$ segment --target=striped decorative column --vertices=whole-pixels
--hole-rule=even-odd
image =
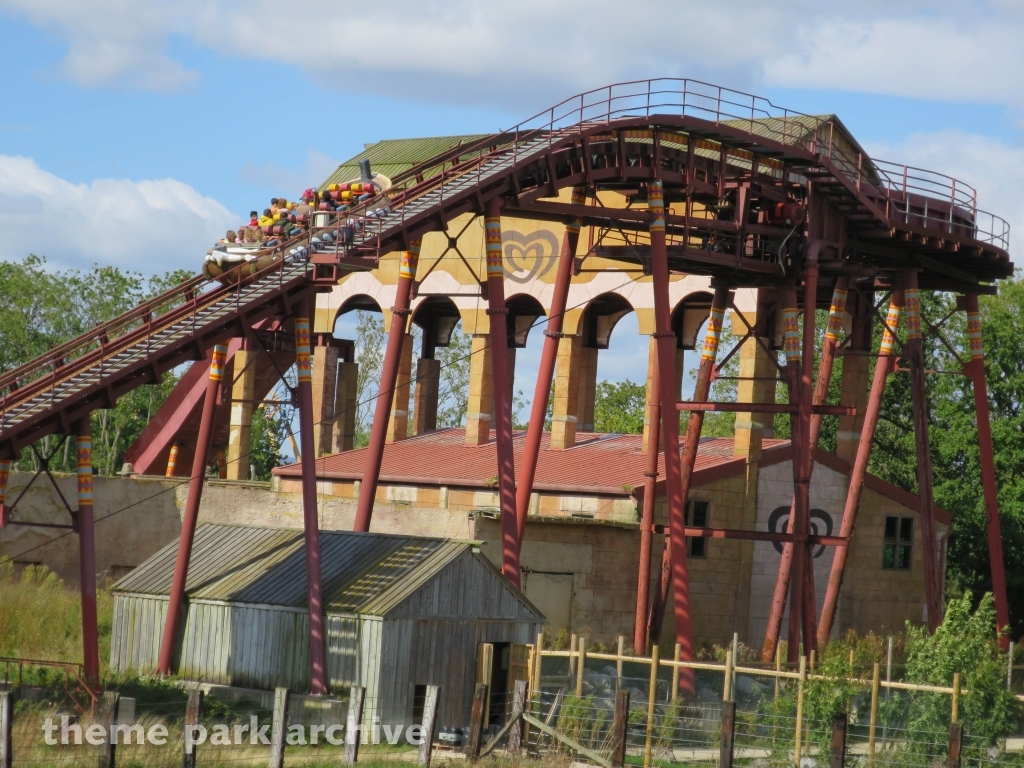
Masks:
[[[887,314],[871,387],[865,410],[863,423],[851,474],[841,523],[838,535],[848,541],[836,547],[817,632],[818,645],[826,644],[831,634],[837,610],[839,595],[849,551],[849,540],[853,532],[874,436],[880,414],[880,408],[887,378],[893,367],[895,338],[904,301],[903,292],[898,290],[893,292]]]
[[[321,588],[321,561],[316,484],[316,455],[314,433],[310,323],[312,301],[305,299],[300,306],[299,315],[295,318],[296,352],[300,430],[301,472],[304,528],[304,539],[308,608],[311,693],[315,695],[327,694],[327,684]]]

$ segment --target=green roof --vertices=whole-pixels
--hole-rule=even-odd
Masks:
[[[465,556],[479,558],[485,567],[492,570],[473,542],[409,536],[322,530],[320,536],[323,605],[326,612],[384,616],[454,561]],[[185,591],[189,598],[241,603],[301,607],[307,606],[304,543],[304,532],[300,529],[269,528],[229,524],[204,523],[197,527]],[[112,588],[115,592],[150,595],[169,595],[178,545],[175,540],[117,582]]]
[[[486,137],[486,134],[472,135],[383,140],[367,146],[363,152],[343,162],[318,188],[323,189],[330,184],[347,182],[360,177],[359,162],[365,159],[370,161],[371,171],[391,178],[460,144],[467,145]]]

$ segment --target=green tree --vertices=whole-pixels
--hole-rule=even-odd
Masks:
[[[630,434],[642,434],[644,426],[646,391],[646,385],[627,379],[618,383],[602,380],[596,384],[594,415],[594,431],[601,433]]]
[[[253,411],[250,453],[248,459],[253,470],[252,479],[264,481],[271,480],[271,470],[283,462],[282,448],[287,435],[287,429],[278,412],[265,405],[261,405]]]

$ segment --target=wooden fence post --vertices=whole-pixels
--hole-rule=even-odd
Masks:
[[[720,754],[720,768],[732,768],[734,749],[735,717],[736,704],[732,701],[724,701],[722,709]]]
[[[571,634],[570,638],[569,659],[569,672],[570,682],[576,678],[576,659],[578,636],[575,634]]]
[[[961,764],[961,754],[963,730],[963,724],[955,722],[950,724],[949,739],[949,744],[947,760],[947,768],[960,768]]]
[[[658,646],[654,645],[651,652],[650,665],[650,673],[648,695],[648,702],[644,756],[644,768],[650,768],[652,755],[653,735],[657,686],[657,680],[659,659],[658,654]]]
[[[794,756],[794,765],[799,768],[801,758],[803,719],[804,687],[807,675],[807,658],[801,655],[799,666],[799,675],[797,693],[797,705],[795,723]]]
[[[417,764],[421,766],[429,766],[430,764],[438,711],[439,687],[435,685],[427,685],[423,711],[422,727],[423,742],[419,745]]]
[[[868,768],[872,768],[874,764],[877,720],[880,683],[880,663],[875,663],[873,667],[872,680],[870,714],[868,736],[868,749],[867,754]]]
[[[586,636],[580,636],[578,640],[578,654],[576,686],[576,694],[577,698],[581,698],[583,694],[584,677],[586,657]]]
[[[670,697],[670,701],[675,702],[678,698],[679,689],[680,667],[678,666],[681,656],[681,645],[676,642],[674,650],[673,660],[675,664],[672,669],[672,687]]]
[[[726,653],[725,667],[723,677],[723,701],[728,703],[732,698],[732,693],[731,686],[732,680],[733,660],[732,651],[728,650]]]
[[[832,723],[832,735],[829,768],[844,768],[847,730],[847,716],[844,712],[833,716]]]
[[[467,762],[475,762],[479,756],[481,745],[483,729],[484,709],[487,701],[488,685],[479,682],[476,686],[472,704],[470,726],[468,741],[465,750]]]
[[[100,707],[99,722],[103,727],[105,735],[103,743],[100,747],[98,764],[99,768],[114,768],[116,747],[114,741],[112,727],[116,722],[119,697],[117,692],[108,691],[103,693]]]
[[[10,690],[0,691],[0,768],[12,768],[12,736],[13,714],[13,695]]]
[[[525,711],[527,699],[527,686],[525,680],[517,680],[514,684],[512,712],[509,716],[515,718],[508,735],[507,750],[511,753],[517,752],[521,749],[525,729],[523,720],[520,714]]]
[[[268,764],[269,768],[283,768],[286,730],[289,699],[289,692],[287,688],[279,687],[275,689],[272,721],[270,758]]]
[[[613,725],[612,729],[611,752],[610,762],[612,768],[622,768],[625,764],[628,735],[628,727],[630,694],[628,690],[621,690],[616,693]]]
[[[959,722],[959,703],[961,683],[960,672],[955,672],[953,676],[953,686],[951,708],[951,722],[955,723]]]
[[[625,644],[625,640],[624,636],[620,634],[617,638],[616,669],[616,691],[620,690],[622,686],[623,669]]]
[[[365,687],[353,685],[350,689],[349,703],[345,731],[345,742],[342,759],[342,765],[355,765],[358,759],[358,754],[362,733],[359,728],[362,722],[365,698]]]
[[[196,746],[190,737],[190,729],[200,725],[204,694],[201,689],[191,689],[188,694],[185,712],[183,750],[183,768],[196,768]]]

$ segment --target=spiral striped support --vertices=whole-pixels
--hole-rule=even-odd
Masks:
[[[165,476],[170,477],[175,476],[177,457],[178,457],[179,447],[177,443],[173,443],[170,450],[166,467]]]
[[[712,307],[709,315],[707,331],[704,342],[702,356],[703,360],[716,361],[723,324],[725,307]]]
[[[845,312],[848,295],[848,290],[836,287],[834,291],[825,337],[830,340],[837,341],[842,331]]]
[[[400,266],[400,278],[415,279],[417,270],[421,247],[421,239],[418,238],[411,241],[408,250],[403,251]]]
[[[787,361],[791,363],[800,361],[802,354],[802,342],[798,319],[798,310],[795,308],[784,308],[782,312],[783,321],[784,341],[785,352]]]
[[[76,443],[77,483],[78,502],[80,507],[84,504],[91,505],[93,501],[92,470],[92,443],[91,436],[78,436]]]
[[[299,383],[312,383],[310,340],[310,323],[308,318],[298,317],[295,320],[296,354],[296,364]]]
[[[502,248],[501,220],[500,216],[485,216],[485,250],[487,262],[487,278],[498,277],[504,279]]]
[[[967,311],[969,347],[971,360],[980,360],[984,358],[982,331],[980,312],[974,311]]]
[[[654,180],[648,184],[648,207],[652,215],[649,227],[650,231],[664,232],[666,228],[663,185],[660,180]]]
[[[904,299],[905,321],[907,329],[908,338],[913,339],[921,339],[921,333],[920,306],[919,291],[915,288],[908,288],[904,290]]]
[[[879,351],[879,355],[891,355],[893,351],[895,339],[894,334],[898,326],[901,312],[901,307],[894,302],[890,302],[886,320],[886,328],[884,329],[881,343]]]
[[[576,186],[572,188],[571,203],[575,205],[581,205],[585,204],[587,190],[585,186]],[[582,218],[576,218],[566,224],[566,231],[571,235],[578,235],[581,229],[582,223]]]
[[[209,371],[209,377],[211,381],[219,382],[223,380],[224,370],[227,353],[227,344],[217,344],[214,349]]]

